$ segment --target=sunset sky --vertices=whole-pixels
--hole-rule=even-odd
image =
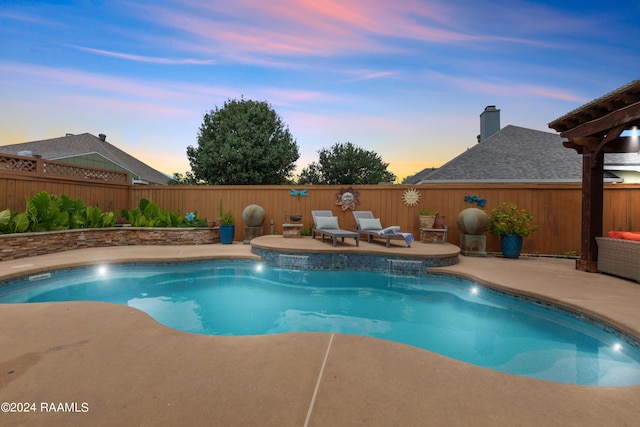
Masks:
[[[0,145],[58,137],[70,133],[106,134],[109,142],[168,175],[189,170],[186,147],[195,144],[204,113],[239,97],[269,102],[290,129],[300,148],[299,169],[318,159],[318,150],[348,141],[379,154],[399,178],[445,163],[478,142],[479,116],[487,104],[500,108],[502,127],[508,124],[552,132],[546,124],[578,107],[640,77],[640,2],[613,0],[605,2],[493,0],[328,0],[144,0],[0,1]]]

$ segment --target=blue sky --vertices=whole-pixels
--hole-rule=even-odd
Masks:
[[[586,103],[640,77],[640,2],[612,0],[608,2],[485,0],[272,0],[148,0],[0,1],[0,145],[57,137],[70,133],[106,133],[108,141],[167,174],[189,170],[186,147],[194,144],[205,113],[229,99],[245,98],[269,102],[286,123],[300,147],[299,169],[318,159],[317,151],[347,141],[378,153],[399,178],[444,163],[477,143],[480,114],[488,104],[501,109],[501,126],[509,124],[551,132],[547,123]]]

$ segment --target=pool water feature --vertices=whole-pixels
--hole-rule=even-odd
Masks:
[[[412,276],[360,271],[315,271],[270,267],[246,261],[216,261],[212,262],[157,264],[122,264],[49,272],[10,282],[0,288],[0,303],[20,303],[54,301],[103,301],[131,306],[146,312],[160,323],[187,332],[216,335],[252,335],[291,332],[328,332],[363,335],[391,340],[418,347],[480,366],[521,376],[582,385],[620,386],[640,384],[640,350],[632,338],[610,332],[547,305],[532,304],[485,288],[471,281],[443,275]]]

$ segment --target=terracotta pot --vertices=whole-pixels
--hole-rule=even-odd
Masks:
[[[431,215],[421,215],[419,216],[420,222],[420,228],[434,228],[434,225],[436,217]]]

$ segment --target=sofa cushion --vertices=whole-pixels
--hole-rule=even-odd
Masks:
[[[609,231],[608,234],[608,238],[628,240],[639,241],[640,241],[640,232],[620,231]]]

